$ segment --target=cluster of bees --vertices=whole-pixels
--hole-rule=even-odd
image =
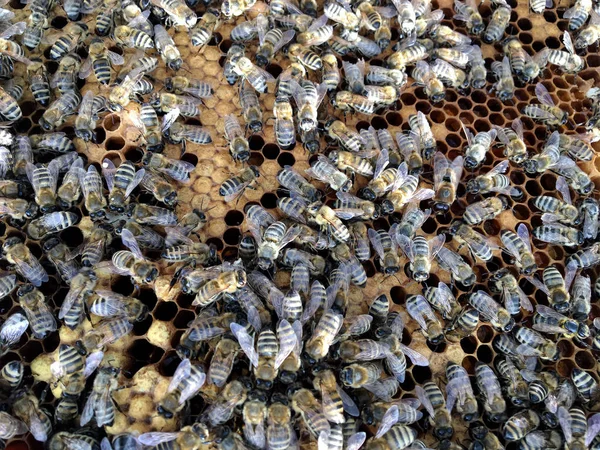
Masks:
[[[73,344],[60,343],[49,371],[61,394],[50,412],[21,360],[0,363],[0,442],[28,434],[51,449],[220,449],[285,450],[302,446],[340,450],[463,449],[600,449],[600,387],[593,373],[575,367],[566,378],[549,369],[561,357],[556,337],[566,338],[597,356],[600,351],[600,319],[591,317],[593,293],[600,296],[600,278],[593,285],[589,274],[600,263],[599,206],[592,179],[575,161],[592,162],[600,135],[600,88],[587,86],[586,95],[593,108],[581,135],[566,131],[570,114],[556,105],[541,78],[550,69],[577,75],[586,65],[581,53],[600,40],[600,10],[591,1],[578,0],[562,14],[568,20],[563,49],[544,48],[532,56],[507,30],[514,12],[506,0],[493,0],[490,20],[484,20],[474,0],[455,0],[453,20],[464,25],[464,33],[443,23],[444,13],[426,0],[397,0],[381,5],[366,1],[273,0],[266,5],[252,0],[225,0],[199,6],[195,0],[64,0],[30,0],[21,23],[10,9],[0,10],[0,114],[6,124],[0,131],[0,212],[8,226],[21,230],[4,237],[1,256],[6,270],[0,274],[0,299],[11,296],[19,306],[0,324],[0,355],[5,356],[27,336],[44,341],[61,327],[76,331],[92,324]],[[221,25],[236,20],[223,64],[223,81],[238,88],[241,117],[227,115],[222,124],[236,173],[220,185],[219,193],[233,208],[248,189],[259,183],[260,167],[252,165],[247,132],[262,133],[267,127],[260,96],[273,92],[273,138],[281,150],[295,149],[297,138],[312,157],[306,172],[287,166],[277,174],[281,195],[273,212],[254,204],[244,209],[247,232],[239,242],[237,261],[222,260],[216,247],[199,238],[208,218],[205,210],[175,213],[179,183],[189,183],[195,165],[163,155],[166,145],[180,145],[182,153],[216,151],[210,130],[185,120],[200,117],[203,100],[212,96],[214,86],[190,74],[172,35],[189,33],[189,45],[203,49]],[[178,422],[178,430],[106,435],[119,412],[112,395],[127,384],[120,369],[104,354],[150,314],[141,299],[102,289],[101,280],[112,273],[130,278],[135,288],[152,287],[160,274],[172,274],[171,287],[193,297],[196,313],[175,349],[180,361],[163,396],[157,400],[156,414]],[[463,123],[467,146],[453,159],[440,151],[426,113],[411,114],[406,132],[347,127],[346,115],[367,115],[398,106],[400,93],[412,83],[433,103],[443,102],[449,89],[463,95],[485,86],[493,78],[491,90],[502,102],[512,102],[517,86],[533,85],[539,102],[526,105],[520,114],[549,128],[547,139],[537,150],[524,143],[524,122],[518,117],[509,126],[470,131]],[[429,366],[432,359],[404,343],[409,329],[418,328],[431,349],[472,337],[482,322],[495,329],[493,365],[479,362],[471,369],[451,361],[431,380],[418,380],[412,396],[402,389],[410,366]],[[506,175],[509,168],[532,177],[555,173],[557,194],[534,197],[533,206],[542,213],[540,226],[501,227],[498,243],[473,228],[495,218],[524,197]],[[84,149],[97,139],[97,121],[107,112],[120,115],[140,130],[141,162],[88,164]],[[386,293],[365,300],[362,312],[353,302],[369,282],[365,266],[373,255],[383,278],[406,276],[419,293],[408,295],[402,308],[392,305]],[[460,182],[477,199],[440,234],[429,236],[421,228],[429,218],[453,214]],[[16,134],[26,88],[40,108],[40,134]],[[533,252],[536,242],[567,248],[564,264],[539,267]],[[42,292],[51,269],[69,290],[55,312]],[[56,236],[85,219],[93,224],[81,246],[73,249]],[[473,266],[490,262],[503,251],[511,263],[482,277]],[[505,158],[489,170],[481,169],[493,146],[501,147]],[[500,53],[491,66],[484,58],[480,43],[496,45]],[[82,81],[92,79],[111,88],[99,96]],[[544,293],[534,304],[523,289],[528,282]],[[58,10],[69,19],[61,30],[49,29]],[[43,258],[34,255],[24,238],[41,243]],[[152,205],[134,200],[137,189],[151,194]],[[531,1],[532,14],[545,12],[546,0]],[[170,76],[160,81],[152,74],[163,63]],[[276,79],[268,70],[275,61],[284,67]],[[189,404],[201,399],[202,409],[192,417]],[[374,226],[379,218],[390,218],[392,227]],[[433,273],[449,281],[427,284]],[[61,131],[66,122],[73,125],[73,136]],[[457,440],[455,431],[462,426],[468,434]]]

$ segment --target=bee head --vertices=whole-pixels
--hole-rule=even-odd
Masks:
[[[23,285],[18,289],[17,294],[18,297],[21,297],[33,291],[34,287],[32,284],[28,283]]]
[[[453,428],[450,426],[446,426],[442,427],[435,427],[434,431],[434,435],[440,440],[447,439],[451,438],[453,433]]]
[[[51,238],[43,244],[43,249],[44,251],[48,251],[60,244],[60,240],[57,238]]]
[[[165,78],[163,83],[166,91],[171,93],[174,89],[173,83],[173,79],[170,77],[166,77],[168,78]]]
[[[149,152],[146,152],[143,157],[141,163],[142,161],[142,165],[147,166],[150,164],[153,156],[153,153]]]
[[[441,215],[447,214],[449,212],[450,206],[448,203],[442,202],[436,202],[433,204],[433,208],[436,213],[436,214]]]
[[[504,331],[509,332],[512,330],[515,325],[515,319],[511,317],[508,322],[504,325],[503,329]]]
[[[158,277],[159,273],[157,268],[153,267],[149,272],[145,278],[145,280],[147,283],[151,283],[153,281]]]
[[[160,405],[157,408],[157,412],[162,416],[167,419],[169,419],[173,418],[173,414],[172,412],[165,409]]]
[[[451,225],[448,231],[450,235],[455,235],[460,227],[463,223],[462,221],[456,220]]]
[[[176,71],[178,71],[181,67],[183,64],[183,60],[180,58],[173,60],[168,63],[168,67],[173,70]]]
[[[28,219],[32,219],[36,217],[39,209],[36,203],[30,202],[25,212],[25,218]]]
[[[477,168],[478,163],[474,158],[470,156],[466,156],[464,162],[466,168],[469,169],[474,169],[476,166]]]

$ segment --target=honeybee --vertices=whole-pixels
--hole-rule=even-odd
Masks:
[[[13,413],[27,425],[34,439],[40,442],[45,442],[52,432],[52,426],[50,418],[47,415],[39,406],[39,399],[32,394],[25,394],[15,400],[12,406],[13,408]]]
[[[95,290],[94,295],[89,297],[94,298],[88,306],[91,313],[103,317],[125,316],[131,322],[138,322],[144,320],[148,314],[148,308],[140,300],[122,295],[108,290]]]
[[[492,422],[499,422],[505,418],[506,407],[506,403],[503,397],[501,387],[497,377],[493,370],[486,364],[479,362],[475,364],[475,371],[476,383],[480,392],[481,392],[484,400],[484,409],[489,418]]]
[[[239,381],[235,380],[228,383],[221,392],[216,402],[209,406],[206,412],[207,419],[212,426],[214,426],[225,423],[230,420],[236,407],[244,403],[247,397],[247,388]]]
[[[224,197],[224,200],[228,203],[241,196],[246,188],[258,178],[260,174],[256,166],[249,166],[241,171],[238,175],[231,177],[222,184],[219,190],[219,194]]]
[[[507,230],[501,230],[501,240],[508,251],[515,259],[515,263],[521,272],[527,275],[531,274],[537,269],[537,265],[531,249],[531,244],[529,238],[529,233],[525,224],[520,224],[517,229],[517,233]]]
[[[449,232],[460,244],[466,244],[468,247],[472,255],[484,261],[489,261],[492,257],[492,251],[498,249],[496,245],[488,241],[478,232],[463,222],[459,221],[455,221],[451,225]]]
[[[508,419],[504,425],[503,430],[503,436],[506,441],[516,441],[521,439],[539,426],[540,422],[540,418],[536,412],[530,409],[526,409],[515,414]]]
[[[534,205],[544,213],[541,220],[545,223],[561,222],[568,225],[578,225],[581,221],[578,210],[572,203],[568,185],[563,177],[558,177],[556,183],[556,188],[561,194],[564,201],[561,201],[553,197],[545,196],[539,196],[535,198]]]
[[[486,83],[487,74],[487,70],[485,66],[485,62],[480,47],[476,45],[466,46],[465,51],[467,52],[469,60],[469,68],[468,79],[471,86],[476,89],[480,89],[484,87]]]
[[[6,412],[2,411],[0,414],[0,438],[7,440],[19,435],[22,435],[28,432],[29,430],[25,422],[12,416]]]
[[[92,220],[96,220],[104,218],[106,214],[104,210],[107,204],[106,200],[103,196],[102,189],[102,180],[94,165],[90,165],[86,172],[82,170],[79,171],[79,180],[85,201],[85,206]]]
[[[201,422],[196,423],[183,427],[178,432],[152,432],[144,433],[138,437],[136,445],[141,444],[147,446],[159,447],[164,445],[168,448],[179,449],[189,446],[198,447],[211,442],[210,433],[205,424]],[[113,445],[114,450],[130,450],[130,447],[117,447],[114,440]],[[133,450],[138,447],[133,447]]]
[[[58,358],[55,362],[51,364],[50,369],[53,376],[62,390],[62,398],[77,397],[82,393],[85,388],[86,380],[96,369],[101,363],[104,356],[104,352],[96,352],[86,357],[80,353],[76,347],[65,344],[60,344],[58,352]]]
[[[521,308],[531,312],[533,311],[533,307],[528,298],[520,287],[516,279],[508,269],[501,269],[492,276],[490,287],[493,291],[501,292],[502,294],[504,306],[512,316],[519,314]]]
[[[166,30],[162,25],[154,25],[154,39],[157,52],[160,54],[163,61],[169,68],[176,71],[180,69],[183,63],[180,53],[175,43]],[[173,3],[174,3],[179,0],[174,0]]]
[[[577,166],[573,161],[568,158],[563,156],[556,165],[552,169],[558,174],[565,178],[570,186],[572,188],[582,195],[588,195],[595,189],[595,185],[587,173]]]
[[[64,321],[65,325],[74,330],[83,320],[84,306],[87,300],[92,294],[97,282],[97,278],[96,273],[89,269],[84,269],[72,278],[70,282],[70,288],[65,298],[58,314],[58,318]]]
[[[67,117],[75,113],[82,99],[80,94],[75,91],[64,92],[63,95],[50,104],[50,105],[39,120],[39,124],[44,130],[49,131],[53,130],[63,124]]]
[[[509,58],[512,69],[519,79],[525,83],[529,83],[539,76],[545,64],[545,56],[543,51],[532,57],[527,53],[518,39],[508,37],[503,43],[503,48],[504,52]]]
[[[337,66],[337,60],[334,53],[328,48],[326,51],[322,53],[321,58],[323,63],[322,74],[322,81],[327,87],[328,91],[336,90],[341,80],[341,75],[338,67]]]
[[[0,198],[0,215],[10,217],[10,222],[16,225],[23,224],[26,219],[34,219],[37,215],[38,208],[35,203],[27,201],[21,198]]]
[[[465,308],[457,314],[450,324],[446,327],[444,331],[446,339],[450,342],[458,342],[464,337],[472,335],[479,323],[479,312],[472,308]]]
[[[50,49],[50,58],[54,60],[58,60],[69,53],[76,48],[76,46],[85,41],[89,33],[87,25],[81,22],[69,22],[60,32],[59,38],[54,37],[54,41]],[[43,39],[50,39],[50,35],[48,37]]]
[[[166,394],[161,400],[157,408],[158,413],[164,417],[170,419],[184,408],[186,401],[196,396],[206,381],[206,375],[202,367],[199,365],[192,364],[188,358],[184,358],[180,363],[176,369],[167,390]]]
[[[497,329],[505,331],[509,331],[514,327],[515,321],[507,310],[499,305],[496,301],[485,292],[480,290],[470,295],[469,299],[469,303],[479,312],[481,317],[489,321]]]
[[[61,231],[77,223],[79,218],[75,213],[60,211],[46,214],[41,217],[30,222],[27,227],[27,233],[34,239],[40,239],[49,234]]]
[[[438,23],[434,23],[429,30],[429,37],[436,43],[440,45],[450,45],[458,47],[471,44],[471,39],[463,34],[450,28],[449,26]]]
[[[197,16],[182,0],[152,0],[151,3],[159,7],[167,13],[171,22],[175,26],[181,26],[185,27],[189,30],[195,26],[197,22]]]
[[[250,156],[249,145],[242,128],[239,123],[238,119],[232,115],[227,115],[224,120],[224,127],[225,133],[229,146],[230,153],[234,161],[246,162]]]
[[[124,58],[120,55],[107,49],[105,46],[104,40],[100,38],[95,38],[90,42],[89,49],[89,54],[88,58],[83,64],[79,73],[79,78],[87,78],[91,73],[93,71],[98,81],[103,84],[109,84],[111,77],[111,65],[120,65],[124,64]]]
[[[262,93],[267,93],[267,83],[275,81],[274,77],[266,71],[255,65],[245,56],[241,56],[234,61],[232,67],[233,72],[244,80],[247,80],[253,88]]]
[[[106,181],[109,191],[108,201],[109,203],[109,211],[121,213],[125,212],[125,207],[128,203],[130,194],[144,178],[145,173],[144,169],[137,170],[131,161],[123,161],[117,169],[113,162],[105,157],[102,163],[102,171]]]
[[[451,164],[448,159],[442,153],[438,152],[434,156],[434,189],[436,193],[433,199],[433,209],[439,214],[447,213],[455,199],[456,195],[456,190],[462,174],[463,156],[456,157]]]
[[[342,327],[343,321],[343,317],[339,314],[330,311],[322,315],[315,328],[311,336],[307,341],[305,345],[305,351],[313,360],[319,360],[326,356],[336,336]]]
[[[443,393],[435,383],[429,381],[422,384],[422,386],[417,385],[415,388],[416,395],[429,414],[429,420],[432,424],[434,428],[434,435],[439,439],[449,439],[453,433],[452,421],[449,410],[447,408],[445,399]]]
[[[418,60],[412,73],[412,77],[414,78],[416,84],[424,88],[425,93],[434,104],[444,100],[446,94],[444,86],[441,80],[437,76],[427,62]]]
[[[517,340],[520,344],[518,351],[525,356],[537,356],[545,360],[556,361],[560,355],[555,343],[550,340],[545,338],[537,332],[531,329],[524,327],[518,327],[514,335]]]
[[[314,437],[318,437],[323,432],[328,433],[330,430],[330,426],[324,413],[320,412],[321,408],[318,402],[310,390],[306,389],[298,389],[292,396],[291,403],[292,407],[302,418],[308,429]]]
[[[356,33],[357,35],[360,24],[360,18],[348,8],[344,8],[341,4],[331,2],[325,5],[324,11],[324,15],[331,20],[342,25],[346,29]]]
[[[49,279],[46,271],[41,265],[38,260],[23,243],[19,237],[14,236],[6,239],[2,247],[4,256],[9,263],[14,264],[17,272],[23,277],[28,280],[36,287],[40,286]]]
[[[482,39],[485,43],[490,44],[501,40],[507,27],[509,25],[511,13],[511,8],[505,0],[496,0],[495,2],[496,8],[492,14],[492,16],[482,36]]]
[[[528,386],[521,374],[510,358],[505,358],[497,360],[496,364],[497,371],[505,385],[505,389],[508,396],[513,405],[518,406],[525,405],[528,399]]]
[[[115,28],[113,34],[116,43],[125,47],[141,49],[142,50],[154,48],[154,43],[151,37],[146,32],[126,25],[120,25]]]
[[[235,84],[239,77],[236,67],[237,63],[240,58],[244,57],[245,53],[245,48],[243,45],[234,43],[227,52],[226,59],[224,64],[223,69],[224,76],[227,82],[231,85]]]
[[[206,145],[212,143],[212,139],[210,133],[206,128],[194,125],[187,124],[175,121],[170,121],[162,126],[162,131],[165,137],[170,143],[182,145],[182,154],[186,152],[186,142],[190,142],[201,145]]]
[[[364,146],[364,139],[357,133],[348,129],[343,122],[336,120],[331,120],[325,124],[325,128],[329,137],[339,142],[343,147],[352,152],[359,152]]]
[[[3,356],[9,351],[11,347],[18,343],[29,326],[29,323],[26,317],[20,313],[16,313],[9,316],[0,327],[0,355]]]
[[[575,40],[574,47],[578,49],[582,49],[595,44],[600,40],[600,18],[597,12],[593,8],[589,10],[590,19],[588,24],[580,32]],[[575,21],[574,17],[570,19]],[[583,25],[584,21],[580,24]]]
[[[523,125],[521,120],[518,118],[512,121],[511,128],[503,128],[497,127],[497,137],[504,147],[504,151],[503,153],[509,160],[519,164],[523,163],[528,157],[526,145],[523,141]]]
[[[27,66],[27,72],[30,89],[35,100],[41,105],[45,107],[49,105],[50,101],[50,86],[47,72],[43,63],[40,58],[33,58],[31,64]]]
[[[322,155],[319,155],[317,161],[313,162],[310,168],[305,171],[311,177],[330,185],[333,190],[346,192],[352,188],[352,181],[343,173],[336,168],[327,158]]]
[[[354,94],[349,91],[338,91],[331,103],[337,108],[345,112],[348,111],[352,111],[364,114],[371,114],[375,113],[376,105],[374,101],[365,96]]]
[[[205,284],[199,289],[193,302],[194,305],[198,305],[207,306],[216,301],[218,297],[224,293],[233,293],[246,285],[246,273],[242,270],[222,272],[218,277]]]
[[[568,121],[568,113],[556,106],[545,86],[540,82],[536,84],[535,91],[537,97],[540,102],[539,106],[530,104],[525,106],[522,111],[523,114],[535,120],[552,127],[563,125]]]
[[[597,402],[600,389],[595,379],[587,372],[578,368],[574,368],[571,375],[571,378],[579,396],[583,403]]]
[[[454,363],[449,362],[446,367],[446,375],[448,382],[446,386],[447,402],[447,407],[448,411],[452,411],[453,407],[456,405],[458,411],[466,422],[470,422],[478,418],[478,410],[477,405],[470,382],[467,372],[464,368]]]
[[[491,68],[497,80],[492,89],[497,93],[499,99],[503,102],[511,100],[514,96],[515,87],[512,75],[510,63],[508,56],[504,56],[503,60],[493,62]]]
[[[398,254],[397,240],[385,230],[380,230],[368,229],[368,236],[375,251],[379,257],[379,262],[383,272],[388,275],[396,273],[399,269],[400,265],[400,260]]]
[[[277,142],[283,149],[291,149],[295,146],[296,140],[293,118],[293,111],[291,105],[286,97],[278,96],[275,101],[273,112],[275,119],[274,131]]]
[[[128,105],[134,92],[137,83],[142,79],[144,74],[140,67],[128,73],[120,83],[112,87],[107,100],[107,105],[108,109],[114,112],[120,112]]]
[[[444,339],[443,328],[441,323],[426,300],[422,295],[411,295],[406,302],[406,309],[410,316],[418,323],[427,339],[433,345],[438,345],[442,343]]]
[[[124,317],[117,316],[117,317],[105,319],[95,324],[93,329],[85,334],[80,341],[76,341],[76,346],[82,354],[89,354],[100,350],[105,346],[113,343],[129,333],[133,329],[133,325]]]
[[[553,309],[542,305],[536,305],[536,314],[534,317],[534,323],[532,327],[535,330],[547,333],[557,333],[569,337],[576,337],[579,339],[586,339],[589,337],[590,333],[589,327],[583,322],[578,322],[577,320],[571,319],[559,313]]]
[[[569,246],[575,246],[583,244],[584,240],[583,233],[577,229],[560,223],[550,223],[537,227],[533,229],[533,236],[542,242],[546,242],[551,244]]]
[[[210,382],[218,387],[223,387],[227,381],[233,369],[233,366],[238,353],[239,353],[240,347],[236,341],[225,338],[218,342],[211,360],[207,375],[207,377]]]
[[[123,229],[121,236],[123,243],[130,251],[119,251],[113,254],[112,258],[112,262],[117,272],[123,275],[130,276],[135,283],[140,284],[152,283],[158,276],[159,272],[154,264],[145,259],[133,234],[128,229]]]
[[[455,0],[454,5],[456,12],[453,17],[457,20],[464,21],[469,32],[476,35],[480,34],[485,30],[485,25],[481,16],[478,11],[477,6],[474,0],[468,0],[464,3],[459,0]]]
[[[570,34],[565,29],[563,36],[563,42],[567,51],[555,49],[548,49],[546,48],[541,51],[544,60],[561,68],[564,73],[576,73],[582,70],[585,66],[585,60],[576,53]]]
[[[87,400],[82,412],[80,420],[80,425],[82,426],[89,422],[92,418],[96,418],[96,423],[100,426],[106,425],[110,426],[114,423],[115,409],[114,401],[112,398],[112,392],[118,388],[117,378],[119,374],[119,369],[111,367],[104,367],[99,369],[95,379],[91,393]]]
[[[56,331],[57,327],[56,321],[49,307],[45,302],[44,295],[31,284],[25,284],[20,287],[17,292],[19,303],[23,309],[29,321],[34,337],[39,339],[43,339],[50,333]]]

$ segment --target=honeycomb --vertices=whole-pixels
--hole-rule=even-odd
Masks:
[[[224,56],[232,42],[228,37],[235,23],[225,23],[219,28],[206,48],[200,52],[190,46],[186,32],[171,32],[184,60],[184,71],[212,84],[215,96],[205,100],[200,118],[186,119],[186,123],[204,126],[210,130],[216,148],[188,144],[187,152],[180,158],[197,166],[189,184],[179,185],[177,213],[180,217],[194,208],[208,209],[208,222],[202,232],[205,242],[214,244],[223,260],[232,261],[237,258],[239,241],[247,229],[244,210],[248,205],[259,204],[277,216],[276,201],[281,195],[276,175],[283,166],[290,165],[302,173],[314,158],[298,143],[293,150],[283,150],[276,143],[271,122],[266,124],[264,134],[250,134],[251,164],[260,168],[261,179],[254,189],[247,189],[236,204],[226,204],[218,192],[220,185],[241,167],[233,167],[224,136],[223,119],[227,114],[241,114],[236,86],[227,85],[222,75]],[[145,286],[137,293],[127,277],[104,278],[98,287],[139,298],[151,312],[147,319],[135,324],[132,334],[107,348],[107,357],[126,369],[122,372],[128,380],[126,388],[113,395],[120,411],[108,433],[115,434],[126,431],[176,430],[177,423],[165,419],[155,413],[155,402],[164,392],[179,360],[174,350],[187,325],[196,316],[191,298],[168,286],[174,267],[162,267],[154,289]],[[448,88],[445,101],[432,105],[421,88],[413,88],[408,82],[394,106],[371,116],[353,114],[345,117],[347,126],[359,130],[372,126],[376,129],[387,128],[393,133],[408,129],[408,117],[418,111],[425,113],[431,122],[439,150],[452,159],[467,145],[460,122],[479,131],[489,131],[493,125],[508,127],[525,105],[535,100],[534,85],[517,86],[513,101],[505,104],[487,90],[490,85],[465,95]],[[403,396],[414,396],[414,386],[430,379],[442,379],[446,362],[458,362],[473,376],[476,361],[492,364],[497,356],[492,344],[497,332],[487,323],[480,323],[475,333],[457,343],[446,342],[436,347],[431,346],[406,314],[403,306],[408,295],[421,293],[421,287],[402,272],[388,278],[379,271],[378,263],[374,258],[364,264],[369,279],[365,288],[350,287],[351,312],[367,313],[369,302],[381,293],[389,294],[394,309],[401,311],[407,325],[402,342],[429,358],[430,367],[409,366],[402,388]],[[500,229],[514,230],[522,222],[530,229],[542,223],[531,202],[534,197],[555,192],[556,175],[549,173],[531,176],[512,164],[508,173],[513,185],[524,191],[524,198],[514,202],[499,216],[474,228],[495,243],[500,245]],[[78,151],[99,168],[102,160],[107,157],[117,164],[126,160],[139,163],[143,154],[139,147],[139,134],[127,113],[105,115],[97,125],[98,143],[87,143],[74,139]],[[509,0],[513,9],[508,34],[516,36],[530,54],[545,48],[561,48],[560,35],[568,26],[561,13],[569,6],[559,2],[539,16],[529,12],[528,2]],[[590,51],[585,57],[586,68],[575,76],[544,70],[543,82],[560,108],[568,112],[573,123],[584,123],[591,105],[581,86],[592,79],[596,85],[600,80],[600,55]],[[21,359],[34,379],[42,382],[36,389],[50,382],[49,365],[60,343],[73,343],[79,336],[62,326],[59,331],[41,341],[26,333],[18,345],[0,359],[0,364]],[[567,378],[575,367],[588,371],[599,382],[597,357],[588,349],[571,339],[559,339],[558,344],[562,357],[555,363],[545,363],[544,368],[555,370]],[[459,185],[458,197],[447,216],[430,216],[422,228],[427,234],[434,235],[447,230],[450,223],[464,212],[466,206],[480,198],[466,193],[465,183],[471,176],[467,174]],[[533,240],[535,256],[539,268],[555,263],[562,271],[566,258],[573,250]],[[37,124],[42,112],[27,90],[20,104],[24,117],[15,126],[20,133],[36,134],[43,132]],[[59,279],[52,265],[44,263],[51,279],[40,287],[57,313],[68,290]],[[473,288],[489,291],[486,273],[511,265],[508,255],[497,253],[486,265],[474,260],[478,283]],[[546,127],[522,116],[525,129],[524,139],[529,148],[539,150],[548,133]],[[92,225],[86,217],[80,224],[60,233],[61,239],[72,248],[82,243]],[[467,34],[463,23],[454,19],[451,0],[432,0],[432,7],[443,9],[446,17],[442,23]],[[547,305],[546,296],[521,276],[518,285],[537,303]],[[41,449],[41,444],[30,437],[8,441],[8,450]],[[600,157],[596,156],[592,161],[578,164],[589,174],[596,185],[600,187]],[[14,292],[0,301],[2,320],[20,308]],[[487,67],[502,56],[500,46],[481,44]],[[479,170],[486,172],[504,158],[501,149],[493,148]],[[434,286],[440,281],[450,283],[449,273],[439,270],[435,261],[427,285]],[[0,238],[19,236],[26,240],[25,232],[0,222]],[[280,57],[266,68],[275,77],[289,64],[286,58]],[[265,121],[273,107],[274,94],[260,94]],[[56,6],[52,27],[59,29],[68,23],[63,10]],[[388,229],[399,214],[372,222],[374,229]],[[52,406],[59,391],[51,385],[42,405]],[[40,244],[27,239],[26,244],[35,256],[44,260]],[[177,159],[181,155],[179,146],[167,144],[164,155]],[[161,81],[172,73],[162,63],[152,76]],[[281,271],[276,274],[276,282],[284,288],[289,284],[289,273]],[[107,90],[91,77],[85,83],[86,87],[101,93]],[[324,118],[339,113],[330,105],[325,105],[320,114]],[[484,2],[479,9],[486,22],[491,14],[490,5]],[[141,193],[136,201],[154,204],[151,195]],[[391,49],[369,63],[381,66]],[[600,316],[600,306],[594,298],[591,318]],[[432,166],[425,165],[424,178],[432,183]],[[72,117],[61,130],[73,136]],[[17,0],[11,0],[10,7],[17,11],[25,6]],[[191,404],[192,414],[201,408],[198,397]],[[435,441],[426,433],[420,434],[428,445]],[[56,63],[46,60],[51,73],[56,70]],[[531,317],[526,313],[516,319],[527,322]],[[77,50],[83,58],[87,56],[84,45]],[[346,55],[342,60],[356,63],[356,58]],[[467,292],[456,286],[458,298]],[[393,45],[398,39],[398,32],[393,30]],[[121,49],[113,45],[110,50],[123,54]],[[455,436],[464,435],[465,430],[457,429]],[[334,201],[334,193],[329,193],[328,202]],[[497,430],[497,426],[489,422],[490,429]],[[86,320],[84,330],[92,325]],[[581,126],[574,131],[585,132]]]

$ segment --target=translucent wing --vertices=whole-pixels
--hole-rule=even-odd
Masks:
[[[563,34],[563,40],[565,47],[568,51],[568,52],[572,54],[576,54],[572,40],[572,39],[568,31],[565,30]]]
[[[105,158],[102,163],[102,172],[105,178],[109,192],[112,192],[114,185],[114,177],[116,170],[114,163],[110,159]],[[90,168],[88,168],[89,173]],[[92,167],[94,166],[89,166]]]
[[[436,152],[434,156],[433,162],[434,174],[434,189],[437,191],[442,183],[445,173],[449,166],[449,162],[445,155],[440,152]]]
[[[374,438],[378,439],[380,438],[391,429],[391,427],[397,423],[399,419],[399,413],[397,405],[392,405],[386,412],[382,418]]]
[[[175,371],[171,381],[167,390],[167,393],[174,391],[184,380],[189,378],[191,373],[191,364],[190,360],[186,358],[182,360]]]
[[[336,390],[342,401],[344,410],[346,413],[354,417],[360,417],[360,411],[357,405],[352,399],[340,386],[336,384]]]
[[[206,380],[206,373],[201,372],[196,375],[193,383],[191,382],[186,383],[185,387],[181,392],[179,400],[179,404],[183,404],[186,401],[194,396],[204,384]]]
[[[499,163],[492,169],[488,172],[487,176],[490,177],[496,174],[505,174],[509,166],[508,161],[509,160],[503,160],[503,161]]]
[[[374,249],[381,259],[383,259],[385,254],[383,247],[381,243],[381,240],[378,232],[373,229],[369,228],[371,229],[368,229],[368,236]]]
[[[121,239],[124,245],[133,253],[136,258],[141,259],[145,259],[140,249],[136,239],[134,235],[127,229],[123,229],[121,233]]]
[[[521,223],[518,227],[517,230],[517,234],[521,239],[530,253],[532,251],[531,246],[529,234],[528,230],[525,224]]]
[[[585,443],[588,447],[598,434],[600,431],[600,413],[596,413],[588,418],[587,429],[585,436]]]
[[[283,33],[282,37],[276,44],[273,48],[273,54],[277,53],[280,49],[292,40],[295,34],[295,30],[288,30]]]
[[[536,312],[542,316],[544,317],[553,318],[559,320],[563,320],[567,318],[563,315],[557,312],[553,309],[549,307],[544,305],[539,304],[537,305],[536,306]]]
[[[254,367],[258,367],[258,355],[254,347],[254,340],[252,336],[250,336],[244,327],[236,323],[232,323],[230,326],[232,332],[236,337],[241,348],[244,352]]]
[[[387,149],[382,149],[377,159],[374,173],[373,178],[373,179],[377,179],[378,178],[389,163],[389,154]]]
[[[127,188],[124,195],[129,196],[134,189],[141,183],[144,177],[145,173],[145,169],[142,168],[135,173],[135,175],[132,180],[127,187]]]
[[[549,106],[555,106],[555,105],[548,91],[544,85],[540,82],[539,81],[536,85],[535,90],[536,95],[539,101],[543,104]]]
[[[346,450],[359,450],[362,446],[364,443],[366,439],[366,433],[364,432],[359,432],[354,434],[348,438],[348,440],[346,444]]]
[[[399,387],[399,383],[397,379],[393,377],[388,377],[390,378],[381,379],[371,384],[362,386],[377,397],[384,401],[391,401],[393,396],[395,395]]]
[[[94,414],[94,405],[96,401],[96,394],[93,390],[87,400],[82,411],[80,418],[80,426],[83,426],[89,422],[93,418]]]
[[[429,397],[421,386],[417,385],[416,387],[415,385],[415,392],[418,398],[430,416],[430,417],[434,417],[435,413],[435,412],[434,408],[429,399]]]
[[[148,432],[150,433],[145,433],[139,436],[138,441],[142,444],[148,446],[155,446],[161,443],[172,441],[178,437],[180,433],[178,432]]]
[[[110,442],[107,437],[104,437],[101,442],[100,445],[100,449],[103,450],[113,450],[112,446],[110,443]]]
[[[277,333],[279,344],[279,351],[275,360],[274,364],[276,369],[280,366],[294,349],[296,346],[296,336],[295,332],[290,323],[286,320],[281,320],[278,325],[277,329]]]
[[[569,189],[569,187],[564,177],[560,176],[557,178],[556,185],[556,189],[560,192],[562,196],[564,201],[568,204],[572,204],[572,201]]]
[[[163,117],[161,130],[163,133],[170,128],[180,115],[180,110],[179,108],[175,108],[171,110]]]
[[[432,260],[438,253],[443,246],[445,242],[446,236],[445,234],[440,234],[428,241],[429,249],[429,255]]]
[[[5,345],[9,346],[14,344],[18,342],[23,334],[27,330],[29,323],[26,317],[19,313],[17,313],[10,316],[3,324],[0,329],[0,339]]]
[[[105,354],[101,351],[97,351],[88,355],[85,362],[85,366],[83,374],[85,378],[88,378],[97,368],[101,363]]]
[[[418,352],[408,347],[403,344],[399,344],[400,350],[411,360],[414,365],[421,366],[429,366],[429,360],[425,356]]]

